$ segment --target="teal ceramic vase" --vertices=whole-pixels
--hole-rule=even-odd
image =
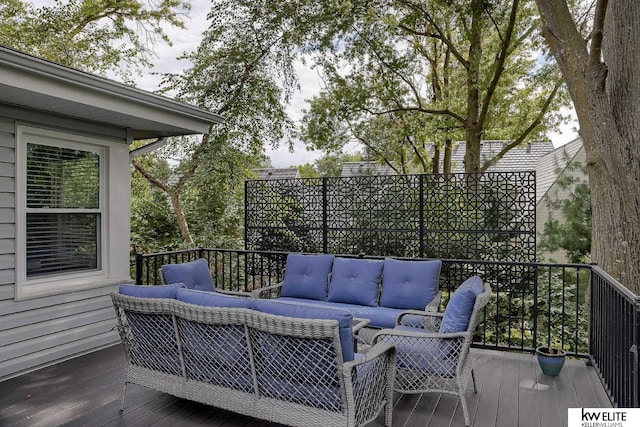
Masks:
[[[538,362],[544,374],[550,376],[557,376],[560,372],[565,362],[566,352],[561,349],[553,347],[542,346],[537,348],[536,351]]]

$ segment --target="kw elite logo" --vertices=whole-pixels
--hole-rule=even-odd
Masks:
[[[570,408],[568,414],[568,427],[628,427],[640,425],[640,409],[636,408],[613,408],[609,409],[599,408]]]

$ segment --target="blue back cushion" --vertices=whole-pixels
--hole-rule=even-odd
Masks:
[[[213,282],[207,261],[201,258],[194,261],[176,264],[169,264],[162,266],[162,274],[167,284],[178,283],[184,283],[187,288],[204,291],[214,291],[214,287]]]
[[[479,277],[473,276],[465,281],[453,294],[447,305],[440,328],[439,332],[443,333],[462,332],[467,330],[475,302],[477,296],[483,293],[484,289],[482,281]]]
[[[185,288],[185,285],[181,283],[176,283],[168,285],[145,286],[124,284],[119,286],[119,293],[123,295],[147,298],[164,298],[175,299],[177,292],[180,288]]]
[[[298,318],[319,319],[332,319],[338,321],[341,348],[344,362],[354,360],[354,347],[352,325],[353,321],[353,317],[348,311],[338,309],[319,307],[282,302],[275,300],[254,300],[252,306],[254,310],[270,314],[288,317]]]
[[[373,260],[342,258],[336,258],[334,262],[331,281],[329,289],[329,301],[362,305],[369,306],[378,306],[378,295],[383,266],[383,260]]]
[[[204,306],[217,307],[244,308],[251,308],[252,300],[253,299],[221,294],[222,293],[193,290],[191,289],[179,289],[177,293],[177,300],[192,304]]]
[[[384,262],[384,269],[382,289],[380,300],[380,306],[394,308],[423,310],[436,296],[438,290],[440,269],[442,264],[440,260],[424,261],[412,261],[398,260],[387,258]]]
[[[283,283],[281,295],[288,297],[304,298],[318,300],[327,300],[328,283],[334,259],[333,255],[322,254],[314,255],[290,254],[287,257],[285,276]]]

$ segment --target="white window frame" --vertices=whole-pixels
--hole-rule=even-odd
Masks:
[[[16,129],[16,267],[15,299],[19,300],[40,297],[105,286],[129,280],[128,261],[125,269],[122,265],[114,269],[114,263],[122,263],[123,259],[128,260],[128,225],[129,212],[128,205],[124,215],[113,215],[109,205],[123,197],[116,193],[117,189],[111,182],[110,178],[120,173],[113,169],[112,159],[114,152],[128,152],[128,148],[125,144],[77,134],[33,127],[17,124]],[[26,207],[26,149],[28,143],[78,149],[86,151],[95,151],[100,153],[100,204],[99,211],[100,219],[98,245],[98,270],[71,272],[27,278],[26,247],[26,214],[31,210]],[[126,238],[113,238],[110,233],[117,225],[121,225],[126,214]],[[114,256],[114,252],[122,252],[126,240],[126,257]],[[124,188],[126,195],[126,202],[129,202],[129,188]],[[120,179],[125,185],[130,182],[127,175],[127,180]],[[112,277],[111,271],[117,272],[116,277]],[[127,174],[129,170],[127,161]]]

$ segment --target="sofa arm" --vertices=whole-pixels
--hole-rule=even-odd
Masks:
[[[251,293],[254,298],[263,299],[272,299],[277,298],[280,296],[282,288],[282,282],[278,284],[256,289],[253,291]]]
[[[347,406],[347,412],[353,414],[352,425],[363,425],[375,419],[383,404],[385,408],[385,426],[392,426],[393,395],[396,367],[396,352],[395,347],[387,343],[380,342],[352,361],[343,364],[343,374],[345,378]]]
[[[425,307],[425,311],[430,312],[439,312],[440,310],[440,305],[442,297],[442,291],[437,291],[436,295],[432,301]]]

